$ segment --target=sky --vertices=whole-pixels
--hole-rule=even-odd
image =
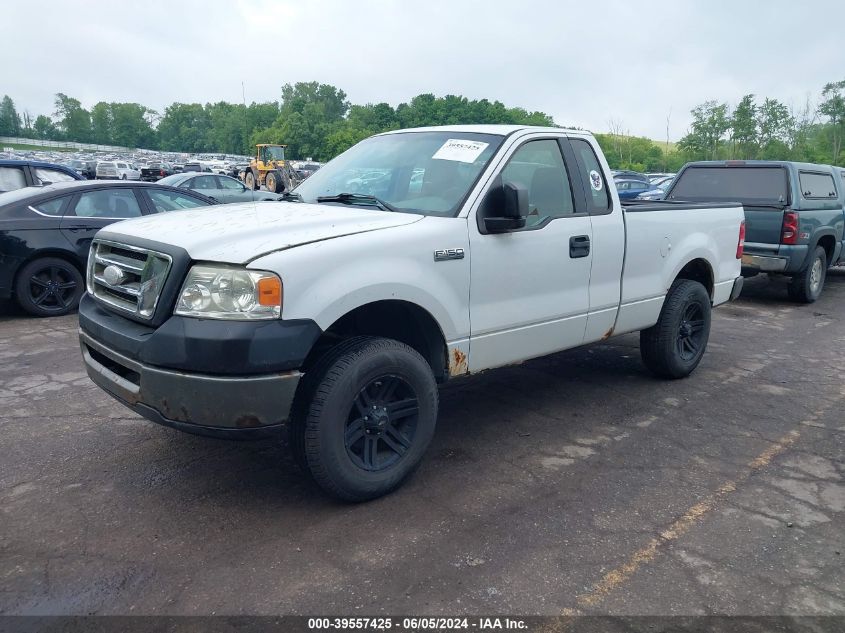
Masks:
[[[484,98],[551,114],[557,123],[604,133],[614,127],[627,133],[665,140],[676,141],[688,131],[691,108],[710,99],[736,104],[745,93],[776,98],[796,108],[818,100],[824,83],[845,79],[845,43],[841,30],[842,0],[677,0],[671,1],[463,0],[413,2],[398,0],[144,0],[140,2],[42,0],[38,3],[4,2],[0,58],[7,60],[0,72],[0,94],[10,94],[20,111],[52,115],[55,92],[78,98],[87,109],[99,101],[137,102],[161,111],[172,102],[276,101],[285,82],[318,81],[342,88],[352,103],[401,103],[420,93],[459,94],[474,100]]]

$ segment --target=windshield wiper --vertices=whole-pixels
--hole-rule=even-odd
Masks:
[[[286,191],[281,194],[280,200],[289,201],[302,202],[301,195],[295,192]]]
[[[354,204],[358,203],[369,204],[377,206],[383,210],[398,212],[398,209],[390,204],[372,195],[367,194],[351,193],[345,192],[334,195],[326,196],[319,196],[315,199],[318,203],[327,202],[338,202],[350,204]]]

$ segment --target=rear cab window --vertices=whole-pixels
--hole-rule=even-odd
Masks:
[[[776,205],[781,206],[789,204],[789,187],[786,168],[779,166],[765,167],[749,166],[745,167],[725,166],[695,166],[685,169],[677,179],[670,192],[669,199],[678,201],[699,202],[736,202],[751,205]]]

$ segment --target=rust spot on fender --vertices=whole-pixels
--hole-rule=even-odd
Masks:
[[[462,375],[468,373],[467,359],[466,354],[456,347],[451,353],[449,357],[449,373],[453,376]]]
[[[606,340],[610,338],[613,334],[614,328],[612,327],[603,335],[601,340]]]

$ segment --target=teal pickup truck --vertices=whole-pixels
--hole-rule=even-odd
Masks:
[[[810,304],[820,296],[829,266],[845,262],[843,244],[845,229],[845,168],[823,165],[782,161],[702,161],[688,163],[681,170],[666,194],[666,200],[698,202],[740,202],[744,208],[746,224],[744,253],[742,257],[742,273],[746,278],[762,272],[790,277],[788,292],[792,300]]]

